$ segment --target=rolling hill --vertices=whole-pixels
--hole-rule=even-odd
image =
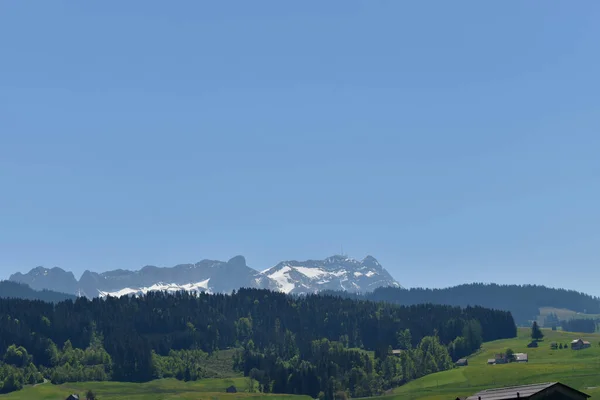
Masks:
[[[10,281],[0,281],[0,298],[18,298],[30,300],[40,300],[48,302],[58,302],[66,300],[74,300],[77,296],[50,290],[34,290],[26,284]]]
[[[530,340],[530,329],[520,328],[517,338],[499,340],[485,343],[478,352],[468,357],[469,365],[425,376],[395,389],[392,394],[384,397],[388,400],[403,399],[424,400],[433,400],[450,399],[470,395],[481,390],[497,387],[559,381],[591,395],[600,396],[600,334],[581,334],[543,329],[545,337],[538,348],[526,348]],[[529,362],[521,364],[513,363],[501,365],[487,365],[487,360],[509,348],[516,352],[528,353]],[[577,351],[568,348],[553,350],[549,347],[552,341],[565,344],[580,337],[591,342],[591,348]]]
[[[530,326],[532,320],[536,320],[540,314],[541,309],[550,308],[567,310],[570,316],[574,316],[578,314],[600,314],[600,298],[572,290],[552,288],[538,285],[506,285],[475,283],[471,283],[440,289],[412,288],[408,289],[389,287],[376,288],[372,292],[359,294],[338,291],[329,293],[345,297],[405,305],[422,304],[426,303],[441,304],[464,307],[477,305],[488,308],[510,311],[518,325],[525,326]]]

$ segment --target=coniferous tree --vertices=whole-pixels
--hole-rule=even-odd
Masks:
[[[536,340],[540,340],[543,339],[544,335],[539,327],[537,323],[537,321],[534,321],[532,325],[531,331],[531,335],[532,339]]]

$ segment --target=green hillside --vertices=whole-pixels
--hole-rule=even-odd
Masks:
[[[600,397],[600,334],[580,334],[560,331],[542,330],[546,336],[538,348],[526,348],[530,340],[530,329],[520,328],[517,338],[501,340],[485,343],[480,351],[468,357],[469,365],[451,370],[429,375],[409,383],[394,390],[392,395],[386,396],[387,400],[395,399],[434,400],[449,399],[473,394],[478,391],[489,388],[555,381],[559,381],[596,397]],[[523,364],[487,365],[487,360],[497,353],[504,352],[507,348],[528,354],[530,362]],[[569,349],[551,350],[550,343],[554,341],[565,344],[580,337],[591,342],[592,348],[576,351]]]
[[[310,400],[308,396],[280,395],[266,395],[259,393],[252,393],[242,392],[235,394],[226,394],[225,389],[231,385],[235,385],[239,391],[247,391],[249,382],[247,378],[233,378],[229,379],[209,379],[193,382],[184,382],[171,379],[163,379],[141,384],[112,382],[69,383],[61,385],[44,384],[26,388],[20,391],[0,396],[1,400],[63,400],[70,394],[77,393],[84,398],[87,390],[93,390],[97,395],[99,400],[182,400],[186,399],[203,400],[215,400],[241,398],[248,399],[289,400]]]
[[[538,348],[528,348],[530,329],[519,329],[517,338],[484,343],[481,350],[469,357],[469,365],[426,376],[395,389],[391,394],[379,398],[383,400],[409,399],[418,400],[445,400],[468,395],[487,388],[554,381],[559,381],[600,399],[600,334],[579,334],[559,331],[543,330],[546,336]],[[169,379],[158,380],[141,384],[110,382],[69,383],[62,385],[45,384],[26,388],[20,391],[0,396],[0,400],[57,400],[66,398],[68,394],[75,393],[84,394],[89,388],[97,393],[99,400],[141,399],[158,400],[192,399],[207,400],[242,398],[266,398],[274,400],[309,400],[308,396],[278,395],[265,395],[258,393],[248,393],[248,379],[241,377],[220,379],[206,379],[195,382],[185,382]],[[497,353],[504,352],[508,347],[517,352],[524,352],[529,354],[529,363],[523,364],[487,365],[487,360]],[[591,342],[593,347],[575,352],[569,348],[552,350],[549,346],[551,342],[567,344],[572,340],[580,337]],[[236,394],[225,394],[225,388],[234,384],[240,392]],[[221,369],[227,371],[225,366]]]

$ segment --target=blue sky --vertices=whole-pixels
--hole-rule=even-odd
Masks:
[[[117,268],[136,269],[147,264],[166,266],[208,258],[226,259],[242,253],[253,268],[263,269],[283,259],[323,258],[344,251],[357,259],[371,253],[405,286],[441,287],[465,282],[536,283],[576,289],[599,295],[600,262],[600,78],[599,24],[600,2],[498,2],[302,1],[166,2],[162,1],[123,1],[1,2],[0,11],[0,278],[40,265],[62,267],[79,275],[86,269],[100,271]]]

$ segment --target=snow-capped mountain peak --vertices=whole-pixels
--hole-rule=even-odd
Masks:
[[[337,255],[321,260],[310,260],[301,262],[295,261],[284,261],[269,269],[261,272],[275,282],[279,290],[286,293],[313,293],[325,290],[342,290],[354,292],[362,292],[371,291],[377,287],[384,286],[400,286],[386,270],[382,268],[375,258],[368,256],[360,261],[345,256]]]

